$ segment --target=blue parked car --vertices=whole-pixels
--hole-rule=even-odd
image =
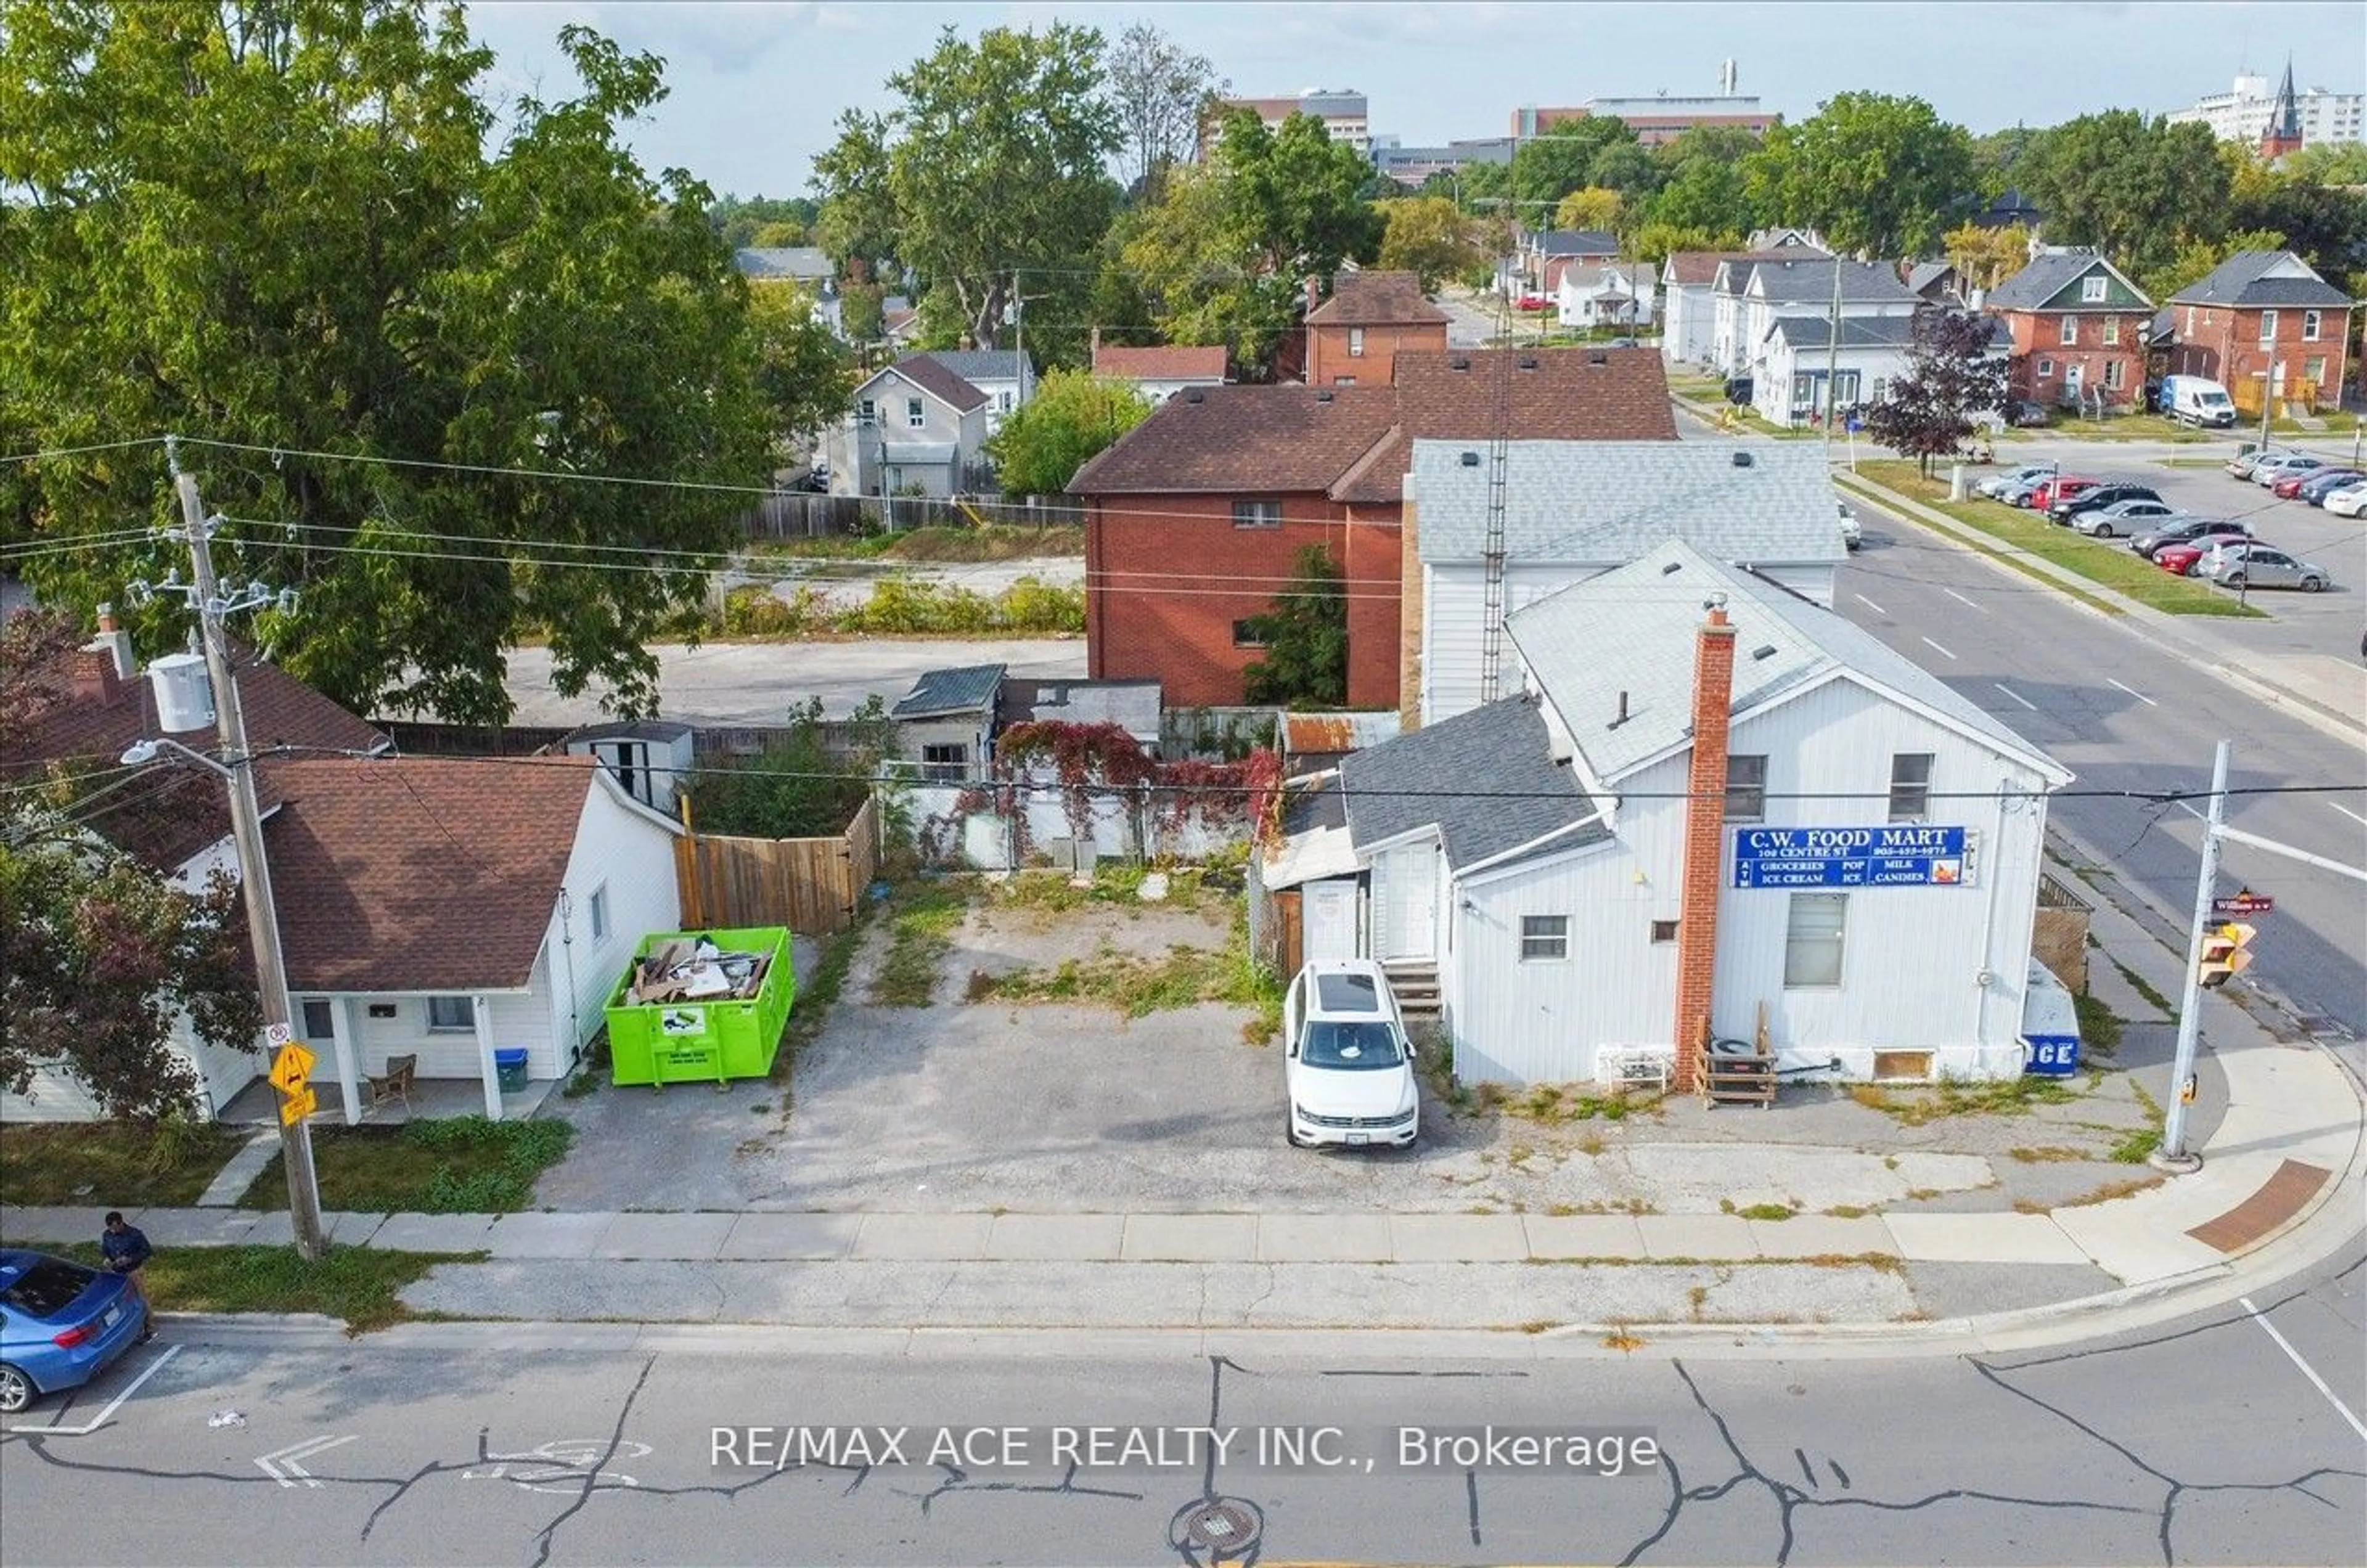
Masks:
[[[2367,476],[2358,469],[2339,467],[2320,471],[2307,478],[2297,489],[2296,496],[2313,506],[2323,508],[2327,495],[2335,491],[2358,483]]]
[[[17,1413],[41,1395],[82,1386],[134,1345],[142,1333],[145,1315],[126,1278],[33,1250],[0,1249],[0,1413]]]

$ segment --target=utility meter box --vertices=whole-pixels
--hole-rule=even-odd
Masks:
[[[606,1005],[613,1083],[619,1085],[716,1082],[768,1076],[794,1002],[795,987],[790,932],[785,928],[744,928],[652,935],[644,940]]]

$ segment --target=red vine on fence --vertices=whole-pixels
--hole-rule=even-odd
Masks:
[[[1046,720],[1017,724],[1003,731],[997,743],[997,757],[1006,773],[1030,764],[1049,765],[1061,793],[1066,818],[1076,838],[1091,837],[1096,794],[1151,793],[1158,825],[1170,829],[1180,828],[1196,813],[1206,818],[1248,821],[1253,841],[1262,845],[1279,834],[1282,772],[1280,754],[1271,750],[1255,751],[1240,763],[1185,761],[1161,764],[1147,755],[1132,734],[1116,723],[1077,724]]]

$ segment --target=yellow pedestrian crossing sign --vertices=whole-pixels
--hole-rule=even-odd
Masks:
[[[310,1087],[303,1087],[282,1100],[280,1111],[280,1120],[284,1125],[294,1124],[310,1116],[317,1109],[317,1095]]]
[[[270,1069],[269,1081],[283,1093],[292,1096],[303,1091],[317,1060],[315,1055],[300,1043],[291,1042],[279,1050]]]

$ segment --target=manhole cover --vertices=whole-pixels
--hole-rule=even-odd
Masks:
[[[1239,1499],[1218,1498],[1195,1502],[1180,1510],[1171,1524],[1171,1542],[1178,1546],[1211,1550],[1229,1554],[1241,1551],[1256,1540],[1262,1529],[1262,1516],[1253,1505]]]

